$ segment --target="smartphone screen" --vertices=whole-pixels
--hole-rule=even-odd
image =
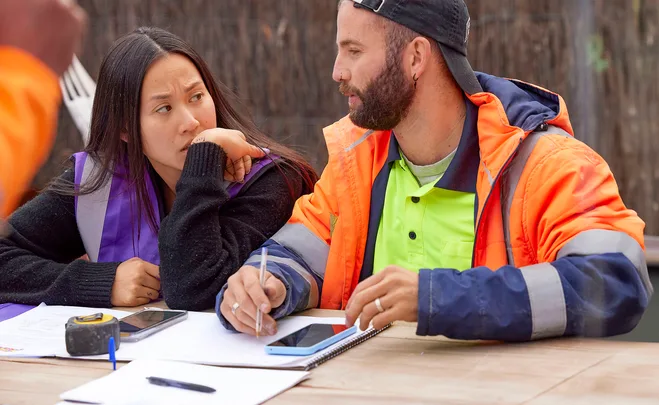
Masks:
[[[121,319],[120,322],[120,332],[129,333],[134,333],[154,326],[165,321],[184,315],[184,312],[172,311],[158,311],[148,310],[135,313]]]
[[[298,347],[311,347],[327,339],[348,329],[344,324],[312,324],[268,345],[269,346]]]

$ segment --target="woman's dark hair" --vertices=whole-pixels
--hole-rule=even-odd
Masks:
[[[90,179],[73,192],[75,196],[92,193],[101,188],[113,174],[114,161],[127,162],[128,181],[135,186],[138,206],[142,208],[149,206],[148,192],[144,177],[145,170],[150,170],[151,166],[142,149],[140,114],[141,91],[144,78],[151,65],[161,57],[173,53],[185,56],[195,65],[214,103],[218,127],[239,130],[244,134],[248,142],[261,148],[268,148],[272,154],[279,156],[283,159],[277,161],[279,170],[283,174],[282,165],[292,168],[302,176],[308,190],[312,189],[318,175],[301,155],[263,134],[255,125],[252,120],[234,108],[230,101],[235,97],[228,88],[215,80],[208,66],[199,54],[187,43],[177,36],[163,29],[148,27],[141,27],[115,41],[101,65],[92,112],[89,143],[84,151],[100,165],[101,170],[96,170]],[[149,225],[157,229],[155,214],[149,209],[139,209],[137,215],[137,223],[141,223],[141,211],[146,211]],[[71,195],[71,186],[53,183],[54,192]],[[128,133],[128,142],[123,142],[120,137],[122,132]]]

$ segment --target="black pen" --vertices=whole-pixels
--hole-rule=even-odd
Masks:
[[[155,377],[147,377],[147,380],[152,384],[160,386],[172,387],[191,390],[206,393],[212,393],[216,391],[214,388],[202,385],[169,379],[159,377]]]

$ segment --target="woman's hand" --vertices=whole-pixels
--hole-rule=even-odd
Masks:
[[[204,142],[211,142],[216,144],[222,148],[227,156],[227,160],[225,168],[224,179],[228,181],[237,182],[242,182],[247,174],[251,171],[252,163],[252,158],[260,158],[264,156],[265,152],[259,148],[248,143],[244,134],[237,130],[218,128],[214,128],[203,131],[193,139],[192,144]]]
[[[160,285],[159,266],[149,263],[138,258],[134,257],[120,264],[117,269],[111,292],[111,302],[112,306],[132,307],[146,304],[153,300],[158,299],[161,286]]]

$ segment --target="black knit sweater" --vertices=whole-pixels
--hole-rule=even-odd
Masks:
[[[227,280],[259,246],[285,224],[291,214],[295,200],[301,195],[309,192],[300,173],[287,166],[265,168],[262,175],[232,200],[223,186],[222,176],[226,157],[221,148],[211,143],[198,143],[189,148],[184,168],[176,189],[176,197],[170,213],[162,219],[159,233],[160,269],[162,295],[170,308],[193,310],[203,310],[213,307],[216,295]],[[76,223],[73,196],[65,196],[46,190],[16,211],[9,220],[10,235],[0,240],[0,302],[11,302],[15,303],[111,307],[110,296],[118,263],[95,263],[78,259],[86,253]],[[71,183],[75,176],[71,168],[61,175]]]

